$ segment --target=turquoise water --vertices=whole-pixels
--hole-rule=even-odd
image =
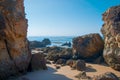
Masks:
[[[45,37],[46,38],[50,39],[51,43],[50,47],[51,46],[61,46],[63,43],[70,42],[72,43],[72,38],[73,40],[74,36],[38,36],[40,37],[36,36],[38,37],[34,36],[30,36],[32,37],[28,37],[29,42],[30,41],[34,41],[34,40],[38,41],[42,41]]]

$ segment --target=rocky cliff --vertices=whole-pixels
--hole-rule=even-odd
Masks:
[[[6,77],[12,75],[16,73],[21,73],[26,72],[29,62],[31,58],[31,55],[29,51],[27,37],[26,39],[27,31],[27,27],[28,27],[27,23],[27,19],[25,19],[25,15],[23,3],[23,0],[0,0],[0,80],[5,80],[5,78],[8,78]]]
[[[117,70],[120,70],[120,6],[115,6],[117,7],[112,7],[106,11],[103,15],[103,18],[104,24],[101,30],[103,35],[104,35],[104,40],[105,42],[104,47],[105,45],[104,52],[104,57],[106,62],[113,68]]]

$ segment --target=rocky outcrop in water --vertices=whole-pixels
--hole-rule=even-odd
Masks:
[[[0,0],[0,80],[5,80],[8,76],[20,73],[26,72],[28,67],[28,65],[30,61],[31,55],[29,51],[27,37],[26,39],[27,31],[27,27],[28,27],[27,23],[27,19],[25,17],[24,7],[23,4],[23,0]]]
[[[105,42],[104,47],[105,45],[104,52],[104,58],[107,63],[113,68],[117,70],[120,70],[120,6],[114,6],[116,7],[112,7],[106,11],[103,15],[104,24],[101,30],[103,35],[104,35],[104,40]]]
[[[104,43],[102,39],[99,34],[89,34],[87,35],[81,36],[73,39],[73,53],[75,56],[73,57],[80,59],[84,59],[86,61],[90,61],[91,62],[95,61],[95,59],[102,55],[102,52],[104,47]]]
[[[38,48],[46,47],[46,46],[51,44],[51,41],[48,39],[47,38],[43,39],[40,43],[40,41],[29,41],[29,46],[31,49]]]

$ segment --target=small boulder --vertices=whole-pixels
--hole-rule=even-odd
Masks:
[[[101,75],[95,76],[94,75],[93,80],[119,80],[119,79],[114,73],[110,72],[107,72]]]
[[[74,60],[67,60],[66,65],[70,66],[71,68],[74,62]]]
[[[78,75],[74,76],[80,80],[92,80],[92,78],[88,76],[87,76],[85,71],[81,71],[83,72],[80,72]]]
[[[57,69],[60,69],[60,66],[59,65],[55,65],[56,70]]]
[[[66,62],[66,60],[64,59],[60,59],[56,61],[56,64],[65,64]]]
[[[79,71],[84,71],[86,68],[86,64],[84,60],[77,60],[77,61],[73,63],[72,68],[74,68],[78,70]]]
[[[46,70],[47,69],[46,62],[46,61],[43,54],[39,53],[35,53],[37,54],[32,54],[32,58],[30,66],[31,66],[31,70],[34,70],[32,71],[37,70],[41,70],[39,69]]]

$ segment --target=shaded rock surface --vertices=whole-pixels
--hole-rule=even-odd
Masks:
[[[85,71],[81,71],[78,75],[74,76],[79,79],[77,80],[92,80],[92,78],[88,76],[87,76]]]
[[[13,75],[18,73],[22,73],[27,71],[28,65],[30,61],[31,57],[31,55],[29,51],[27,37],[26,39],[27,31],[27,27],[28,27],[27,23],[27,19],[25,17],[24,7],[23,4],[23,0],[0,0],[0,80],[5,80],[8,76]]]
[[[93,61],[97,58],[102,55],[102,52],[104,47],[104,43],[100,35],[96,33],[92,34],[90,34],[78,37],[73,39],[73,54],[79,59],[84,59],[86,61]]]
[[[94,75],[93,80],[119,80],[119,79],[116,75],[111,72],[107,72],[101,75],[95,76]]]
[[[67,60],[66,65],[70,66],[71,67],[72,67],[75,61],[71,59],[69,60]]]
[[[60,46],[66,46],[71,47],[71,42],[67,42],[65,43],[64,43]]]
[[[58,59],[56,62],[56,64],[66,64],[66,60],[64,59]]]
[[[45,57],[44,59],[44,54],[38,53],[34,53],[36,54],[32,54],[32,57],[31,62],[29,67],[30,67],[32,71],[37,70],[42,70],[40,69],[45,70],[47,69],[46,62]]]
[[[103,54],[104,54],[104,58],[105,60],[108,64],[109,65],[113,68],[117,70],[120,70],[120,6],[114,6],[116,7],[112,7],[106,11],[103,15],[104,26],[103,24],[101,31],[104,36],[104,42],[105,42],[104,46],[105,46]]]
[[[60,59],[68,60],[68,59],[72,58],[72,49],[71,48],[67,48],[55,47],[50,47],[48,48],[47,48],[44,50],[43,51],[48,54],[46,58],[55,62]]]

